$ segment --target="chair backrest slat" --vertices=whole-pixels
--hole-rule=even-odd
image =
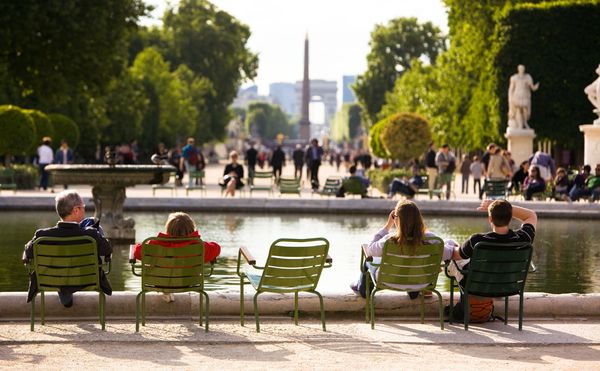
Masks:
[[[274,241],[271,246],[269,254],[261,280],[257,290],[263,290],[282,292],[305,291],[310,291],[315,289],[318,283],[327,255],[329,247],[329,242],[323,238],[313,238],[309,239],[281,239]]]
[[[467,277],[466,287],[471,294],[492,297],[499,297],[517,294],[523,290],[527,276],[531,259],[532,251],[532,245],[528,243],[516,242],[518,243],[498,243],[480,242],[475,245],[472,257],[469,264],[469,273]]]
[[[380,289],[392,288],[397,289],[389,286],[390,284],[399,285],[427,285],[431,288],[435,288],[440,269],[440,265],[444,248],[442,239],[432,237],[428,237],[425,244],[414,249],[414,255],[409,255],[410,247],[403,247],[398,245],[391,239],[385,243],[377,278],[377,287]]]
[[[151,237],[144,241],[141,248],[142,256],[142,287],[144,290],[161,291],[168,291],[172,289],[202,289],[204,281],[204,244],[200,238],[165,238]]]
[[[91,236],[78,236],[74,237],[41,237],[35,240],[33,245],[34,259],[34,268],[37,278],[38,289],[45,289],[57,288],[61,286],[91,286],[91,288],[99,288],[99,265],[97,251],[96,242]]]

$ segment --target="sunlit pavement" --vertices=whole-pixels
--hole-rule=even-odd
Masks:
[[[30,332],[28,322],[16,322],[0,323],[0,367],[22,369],[34,367],[58,369],[76,366],[90,368],[174,368],[179,367],[209,369],[346,369],[350,366],[368,368],[403,369],[473,369],[482,367],[532,369],[561,368],[574,369],[598,369],[600,365],[600,322],[583,320],[555,321],[525,320],[523,331],[518,331],[515,321],[506,326],[500,321],[471,325],[468,332],[460,325],[446,323],[446,330],[440,330],[438,322],[430,320],[422,324],[402,318],[382,318],[377,321],[375,329],[357,320],[328,320],[326,332],[322,332],[318,318],[300,318],[300,325],[295,327],[291,319],[261,317],[261,332],[256,334],[253,320],[249,317],[245,327],[240,326],[237,317],[212,317],[209,332],[188,320],[169,322],[151,320],[136,334],[134,321],[108,323],[104,333],[97,322],[68,323],[62,322],[47,322],[45,326],[37,325],[34,332]]]

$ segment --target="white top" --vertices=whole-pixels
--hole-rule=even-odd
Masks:
[[[47,145],[43,144],[43,145],[39,146],[37,150],[37,153],[39,158],[38,163],[41,164],[50,164],[52,163],[54,158],[54,154],[51,148]]]

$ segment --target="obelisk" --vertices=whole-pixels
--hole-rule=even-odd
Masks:
[[[299,132],[300,139],[304,140],[308,142],[310,138],[309,104],[310,100],[310,92],[309,69],[309,45],[308,34],[306,34],[304,48],[304,69],[302,91],[301,116]]]

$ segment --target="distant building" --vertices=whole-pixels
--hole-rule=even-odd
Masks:
[[[325,108],[325,116],[324,121],[326,126],[329,126],[337,110],[337,81],[317,80],[310,79],[310,90],[311,102],[316,101],[322,101]],[[297,106],[301,106],[302,92],[302,81],[297,81],[295,85],[296,101]]]
[[[355,75],[344,75],[342,79],[342,102],[345,103],[355,103],[357,100],[354,91],[352,90],[351,85],[355,83],[356,81],[357,76]]]
[[[269,85],[269,96],[273,101],[274,103],[279,105],[282,109],[286,113],[291,116],[298,115],[299,113],[299,108],[296,104],[295,86],[293,83],[277,82]]]
[[[268,96],[262,96],[258,94],[258,88],[255,84],[246,88],[239,88],[238,93],[231,106],[235,108],[242,108],[246,109],[250,103],[259,101],[260,102],[274,103],[273,99]]]

